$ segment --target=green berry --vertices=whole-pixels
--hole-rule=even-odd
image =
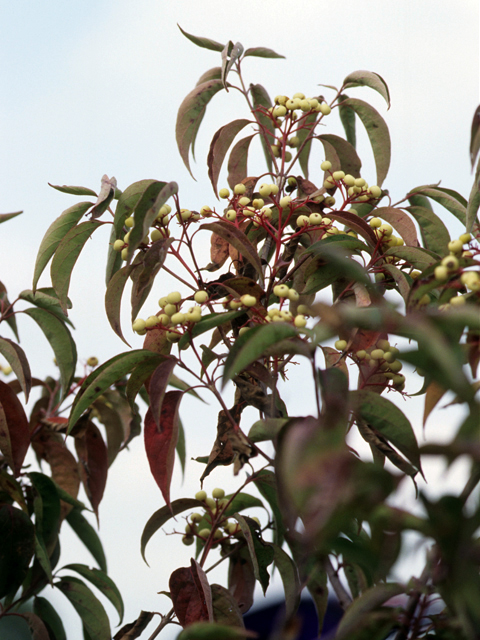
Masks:
[[[333,179],[337,181],[343,180],[345,176],[345,174],[343,171],[339,170],[340,171],[335,171],[332,175]]]
[[[113,249],[118,252],[122,251],[124,249],[125,245],[125,244],[124,240],[120,239],[116,239],[113,245]]]
[[[326,160],[322,162],[320,166],[322,171],[327,171],[331,170],[332,166],[332,162]]]
[[[256,305],[257,303],[257,299],[253,296],[249,294],[244,294],[240,299],[243,305],[247,307],[252,307]]]
[[[459,241],[463,242],[461,243],[463,244],[467,244],[472,238],[471,234],[469,233],[465,233],[459,236]]]
[[[221,488],[214,488],[212,492],[212,497],[215,499],[222,499],[225,495],[225,491]]]
[[[319,105],[318,110],[324,115],[329,115],[331,112],[331,108],[328,104],[324,103],[323,103]]]
[[[448,279],[448,277],[449,271],[447,267],[443,265],[438,265],[440,266],[435,267],[434,274],[435,279],[439,281],[444,281]]]
[[[182,543],[187,546],[189,546],[193,544],[194,542],[194,537],[191,535],[184,535],[182,538]]]
[[[196,499],[200,501],[205,501],[206,497],[207,499],[207,493],[203,490],[199,490],[195,495],[195,499]]]
[[[202,290],[198,290],[194,295],[194,299],[196,303],[201,304],[205,303],[207,301],[209,296],[207,292]]]
[[[233,222],[236,218],[236,211],[232,209],[231,209],[227,211],[226,215],[226,219]]]
[[[303,315],[300,314],[295,317],[294,322],[295,327],[299,328],[303,328],[307,325],[307,321],[304,315]]]
[[[457,258],[454,256],[447,256],[441,260],[441,265],[446,267],[449,271],[453,271],[457,269],[458,269],[459,264]]]
[[[258,190],[259,194],[264,198],[270,196],[271,192],[271,185],[267,184],[263,183],[265,184],[261,184]]]
[[[223,199],[227,199],[230,195],[230,193],[229,189],[225,188],[221,188],[219,192],[219,197]]]
[[[131,216],[125,220],[125,226],[128,228],[132,228],[134,225],[134,218]]]
[[[287,285],[283,284],[279,284],[274,287],[273,291],[274,295],[280,298],[284,298],[288,297],[289,292],[289,288]]]
[[[137,333],[145,330],[146,326],[146,322],[144,319],[138,318],[133,322],[132,327],[133,331],[137,332]]]
[[[234,186],[234,194],[237,195],[243,195],[246,191],[246,187],[244,184],[240,183]]]
[[[200,538],[205,538],[205,539],[209,537],[211,532],[211,529],[207,528],[203,528],[205,529],[200,530],[198,534]]]
[[[305,215],[299,215],[296,221],[296,225],[299,227],[304,227],[309,226],[310,222],[309,221],[309,217]]]
[[[346,349],[347,345],[347,342],[348,341],[339,339],[335,343],[335,348],[339,351],[343,351]]]
[[[448,250],[454,254],[457,254],[461,252],[463,248],[463,242],[460,240],[455,240],[448,243]]]
[[[283,208],[288,207],[292,199],[290,196],[285,196],[280,200],[279,204],[281,208]]]

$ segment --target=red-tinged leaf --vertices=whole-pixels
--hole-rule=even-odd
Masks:
[[[393,207],[379,207],[375,209],[375,216],[379,217],[388,222],[403,239],[406,245],[415,247],[419,246],[416,229],[415,225],[409,216],[401,209]]]
[[[315,129],[315,125],[317,121],[318,115],[317,113],[311,113],[302,120],[302,127],[297,130],[296,134],[300,141],[299,146],[299,163],[304,175],[308,180],[309,172],[308,166],[311,148],[313,134]]]
[[[107,252],[107,260],[105,282],[108,287],[108,285],[110,280],[113,276],[121,267],[123,263],[123,260],[121,256],[121,252],[114,250],[114,244],[117,238],[114,225],[112,225],[110,235],[108,247]]]
[[[367,103],[358,99],[348,98],[343,102],[344,106],[352,108],[362,121],[367,131],[374,155],[377,177],[377,185],[381,186],[387,174],[390,165],[391,147],[390,135],[386,123],[377,111]]]
[[[470,148],[470,156],[472,171],[480,148],[480,106],[478,106],[474,114],[472,121],[471,131]]]
[[[236,136],[246,125],[252,122],[246,119],[238,119],[220,128],[213,137],[207,159],[208,173],[215,194],[218,198],[217,185],[220,172],[225,156],[233,141]]]
[[[467,205],[465,226],[467,232],[471,232],[476,221],[478,225],[478,211],[480,207],[480,164],[479,162],[477,169]]]
[[[152,179],[146,179],[135,182],[125,189],[118,200],[115,212],[114,223],[115,235],[114,239],[122,238],[125,234],[124,230],[125,220],[132,215],[146,190],[153,184],[159,182]]]
[[[274,557],[274,563],[280,574],[283,583],[285,595],[285,605],[286,609],[285,614],[287,620],[291,619],[295,614],[298,609],[300,602],[301,587],[297,568],[290,556],[279,546],[273,543]]]
[[[58,246],[52,261],[50,269],[52,284],[59,299],[60,306],[67,316],[67,300],[68,292],[72,271],[83,247],[94,231],[105,223],[101,222],[94,222],[86,221],[71,229],[64,237]]]
[[[67,639],[62,621],[56,610],[48,600],[40,596],[36,596],[34,600],[33,609],[34,613],[40,618],[42,619],[46,626],[50,635],[48,640],[67,640]]]
[[[204,507],[204,503],[192,498],[175,499],[169,506],[165,505],[154,513],[150,518],[144,528],[141,538],[141,554],[144,561],[148,564],[145,557],[145,552],[146,546],[153,535],[171,518],[187,510],[192,510],[196,507]]]
[[[98,508],[103,496],[106,484],[108,471],[108,456],[107,449],[97,425],[88,419],[83,435],[75,438],[75,446],[79,461],[80,476],[86,492],[87,496],[98,519]]]
[[[171,350],[172,343],[166,339],[167,331],[157,326],[147,332],[144,342],[143,348],[159,355],[168,355]]]
[[[71,195],[84,196],[90,196],[97,197],[97,193],[91,189],[84,187],[79,186],[55,185],[48,183],[49,186],[63,193],[66,193]]]
[[[356,146],[356,118],[355,111],[348,106],[345,102],[349,97],[345,94],[338,96],[339,100],[338,109],[339,107],[339,116],[345,131],[347,141],[355,148]]]
[[[256,580],[252,561],[248,549],[243,545],[238,545],[235,551],[230,557],[228,575],[228,588],[243,615],[250,609],[254,601],[254,593]]]
[[[111,632],[108,617],[102,604],[85,584],[80,580],[72,576],[66,576],[54,584],[65,595],[77,612],[80,617],[85,628],[90,636],[96,640],[111,640]]]
[[[49,633],[46,626],[42,620],[39,616],[32,612],[28,612],[16,614],[25,619],[28,624],[31,634],[32,640],[51,640]]]
[[[121,628],[114,636],[112,640],[133,640],[140,637],[153,618],[155,614],[152,612],[141,611],[140,615],[134,622],[128,623]]]
[[[272,545],[263,541],[258,523],[254,520],[248,517],[244,517],[237,513],[234,517],[240,525],[244,538],[245,538],[252,562],[255,578],[260,582],[264,595],[269,585],[270,577],[266,568],[274,561],[274,550]]]
[[[269,58],[281,58],[285,59],[285,56],[277,53],[271,49],[263,47],[256,47],[254,48],[248,48],[245,52],[243,57],[252,56],[256,57]]]
[[[165,361],[165,357],[158,355],[157,358],[151,358],[151,359],[141,363],[134,368],[128,380],[125,391],[127,400],[132,408],[133,410],[135,398],[144,384],[148,393],[149,378],[161,363]]]
[[[362,86],[366,86],[371,88],[378,92],[385,100],[387,104],[390,109],[390,97],[388,87],[386,83],[380,75],[374,72],[360,70],[350,73],[344,80],[342,90],[344,89]]]
[[[227,77],[231,69],[235,63],[241,56],[244,50],[243,45],[239,42],[235,43],[235,46],[230,40],[225,46],[222,52],[222,81],[225,89],[228,91]]]
[[[94,408],[98,415],[98,420],[104,425],[107,438],[107,445],[108,465],[110,467],[128,436],[126,426],[122,418],[117,410],[113,408],[108,400],[104,401],[100,397],[94,404]]]
[[[236,601],[226,588],[217,584],[211,584],[211,590],[212,598],[213,618],[216,623],[223,624],[232,627],[243,628],[244,624],[241,612]]]
[[[362,164],[360,159],[354,147],[350,143],[339,136],[332,134],[324,134],[317,137],[322,143],[327,142],[334,148],[342,169],[346,173],[356,177],[360,177],[360,172]]]
[[[252,99],[254,110],[254,114],[261,127],[260,130],[260,137],[268,170],[272,171],[272,157],[271,146],[275,139],[275,128],[272,119],[266,115],[264,111],[269,109],[272,105],[271,99],[265,88],[259,84],[250,84],[250,92]],[[233,188],[234,184],[229,185]]]
[[[74,563],[63,566],[62,569],[69,569],[75,571],[84,578],[90,581],[95,587],[99,589],[106,598],[108,598],[118,612],[120,618],[119,625],[122,622],[124,614],[124,604],[120,593],[117,587],[111,578],[103,571],[95,568],[91,568],[86,565],[77,563]]]
[[[205,224],[200,227],[201,230],[208,230],[219,235],[238,251],[242,256],[246,260],[253,266],[259,275],[261,283],[263,280],[263,275],[261,262],[256,249],[244,233],[238,228],[224,220],[216,222]]]
[[[162,238],[153,243],[151,247],[144,253],[139,253],[140,260],[133,263],[138,266],[133,272],[131,276],[133,283],[131,295],[132,321],[136,318],[151,290],[156,276],[162,267],[166,259],[168,250],[173,240],[172,238]]]
[[[150,408],[157,427],[160,427],[160,419],[163,401],[165,396],[167,386],[171,375],[177,363],[177,359],[173,358],[167,358],[158,365],[152,374],[149,382],[147,388],[150,398]]]
[[[280,341],[297,336],[297,331],[290,325],[282,323],[273,323],[252,328],[237,339],[229,353],[225,362],[223,377],[223,385],[240,373],[250,364],[262,356],[267,349]]]
[[[188,39],[195,44],[200,47],[219,52],[223,50],[225,45],[219,43],[213,40],[203,37],[198,37],[188,33],[185,31],[177,24],[178,27],[184,36]]]
[[[115,356],[95,369],[86,379],[83,384],[73,403],[69,419],[69,431],[71,430],[84,411],[90,407],[93,402],[116,382],[133,370],[140,363],[157,356],[147,349],[138,349]]]
[[[168,506],[170,506],[170,485],[175,459],[175,449],[178,438],[178,411],[183,392],[177,391],[169,391],[164,395],[160,416],[159,427],[155,421],[151,409],[147,411],[145,418],[144,435],[146,452],[152,474],[159,487]]]
[[[448,250],[447,246],[450,241],[450,235],[446,226],[440,218],[432,211],[424,207],[414,206],[405,207],[419,225],[422,238],[425,248],[437,254],[442,257],[448,254]]]
[[[53,287],[44,287],[46,288],[37,289],[35,293],[30,290],[23,290],[18,297],[36,306],[47,310],[54,314],[63,322],[74,328],[73,324],[65,314],[60,305],[58,297]],[[72,306],[71,301],[67,297],[67,308],[71,310]]]
[[[23,350],[14,342],[8,339],[0,337],[0,352],[10,365],[19,382],[22,389],[25,395],[25,400],[27,403],[32,381],[31,373],[28,361]]]
[[[242,182],[248,175],[247,168],[248,150],[253,137],[258,134],[253,134],[253,135],[243,138],[235,144],[230,154],[228,162],[228,174],[227,181],[230,187],[233,189],[235,185]]]
[[[105,307],[108,320],[113,330],[127,346],[131,346],[126,340],[123,335],[120,322],[121,302],[124,289],[129,277],[133,270],[139,269],[141,265],[137,264],[125,266],[118,270],[110,279],[108,283],[105,295]]]
[[[426,185],[411,190],[407,197],[410,200],[411,204],[418,205],[410,196],[420,194],[429,198],[440,204],[444,207],[451,213],[464,225],[466,224],[466,209],[464,204],[456,197],[452,195],[446,190],[438,188],[438,185]]]
[[[333,172],[341,169],[341,162],[338,156],[338,154],[335,148],[327,139],[323,138],[323,139],[319,138],[324,148],[325,156],[325,160],[329,161],[332,165],[331,170]],[[330,175],[325,172],[325,178]]]
[[[409,283],[406,277],[402,271],[393,265],[389,264],[384,264],[383,268],[394,280],[397,286],[397,288],[400,294],[405,301],[405,303],[408,299],[411,291]]]
[[[100,217],[108,208],[115,195],[115,193],[117,186],[117,182],[114,177],[110,178],[105,173],[101,180],[101,188],[95,205],[90,212],[91,218],[94,219]]]
[[[23,211],[17,211],[19,212],[15,212],[6,214],[0,214],[0,224],[9,220],[23,213]]]
[[[214,328],[230,322],[234,319],[239,317],[245,314],[245,310],[240,310],[238,311],[233,311],[222,313],[214,313],[203,316],[201,320],[192,327],[191,337],[187,334],[180,339],[179,344],[180,348],[189,343],[191,338],[194,338]]]
[[[30,443],[30,433],[28,420],[22,405],[17,396],[8,384],[0,381],[0,450],[3,454],[7,463],[11,468],[16,478],[20,475],[23,462]]]
[[[446,390],[436,382],[432,381],[426,389],[423,419],[423,426],[425,427],[427,419],[432,411],[441,399],[445,394]]]
[[[402,246],[400,247],[395,247],[388,249],[385,253],[386,256],[395,256],[403,260],[416,269],[423,271],[438,261],[438,257],[432,254],[428,251],[419,247],[406,247]]]
[[[136,207],[134,216],[135,220],[135,225],[131,230],[129,238],[127,262],[130,262],[131,258],[138,247],[142,242],[144,237],[148,235],[150,229],[157,217],[160,209],[167,201],[171,197],[178,192],[178,186],[176,182],[171,182],[167,183],[161,182],[154,182],[146,189]]]
[[[210,80],[214,80],[221,79],[221,67],[214,67],[204,72],[195,85],[198,86]],[[219,45],[222,46],[222,50],[224,45]]]
[[[74,227],[83,216],[94,204],[90,202],[81,202],[64,211],[49,227],[43,238],[39,248],[35,265],[32,289],[36,291],[36,285],[43,271],[59,245],[68,232]]]
[[[69,331],[63,322],[54,314],[44,309],[38,308],[29,308],[22,312],[32,318],[37,323],[52,347],[60,374],[60,379],[62,387],[63,395],[66,395],[70,388],[75,372],[77,357],[76,347],[72,337]]]
[[[211,611],[211,592],[207,595],[210,605],[210,607],[207,606],[207,601],[204,587],[199,585],[198,570],[203,571],[193,559],[191,567],[182,567],[175,570],[171,575],[169,581],[169,587],[175,613],[182,627],[185,627],[195,622],[204,621],[213,621],[213,616]]]
[[[92,555],[102,570],[106,573],[107,571],[107,567],[106,560],[101,541],[95,530],[78,508],[74,508],[67,516],[67,521],[80,540]]]
[[[194,88],[186,97],[183,101],[178,111],[176,125],[176,139],[179,151],[185,165],[192,176],[189,160],[189,151],[194,141],[207,106],[211,99],[216,93],[224,88],[222,80],[211,79]]]
[[[34,552],[35,536],[34,526],[28,515],[21,510],[10,505],[4,504],[0,506],[0,538],[2,542],[0,546],[0,599],[12,592],[15,593],[25,576]]]
[[[16,315],[13,313],[8,313],[9,308],[13,308],[8,298],[7,290],[4,284],[0,281],[0,304],[3,308],[3,313],[6,315],[5,320],[17,339],[17,341],[20,341],[17,326],[16,319]]]

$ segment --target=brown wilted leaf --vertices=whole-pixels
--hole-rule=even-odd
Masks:
[[[212,233],[211,238],[211,245],[210,254],[211,264],[207,270],[212,271],[221,268],[228,258],[229,256],[229,245],[228,241],[223,238],[216,233]]]

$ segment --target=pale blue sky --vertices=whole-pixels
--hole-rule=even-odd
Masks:
[[[267,46],[287,56],[286,60],[249,59],[243,66],[248,81],[263,83],[272,97],[279,93],[317,94],[319,83],[338,85],[351,70],[364,69],[379,72],[389,85],[393,105],[388,112],[380,97],[364,88],[349,93],[372,103],[386,119],[392,138],[392,165],[385,184],[396,200],[413,186],[440,181],[468,197],[471,183],[468,148],[471,119],[479,100],[479,16],[477,0],[425,0],[415,3],[398,0],[345,0],[341,3],[321,0],[220,2],[216,0],[165,2],[160,0],[114,1],[0,1],[1,40],[0,45],[0,146],[3,166],[0,175],[0,212],[24,209],[24,215],[0,227],[3,242],[0,254],[1,279],[12,294],[30,286],[36,251],[48,224],[77,199],[50,189],[46,183],[86,185],[97,190],[102,174],[115,175],[121,189],[144,177],[178,181],[183,205],[198,208],[214,201],[204,163],[211,137],[220,126],[244,113],[236,96],[218,95],[209,109],[198,138],[194,182],[183,167],[174,142],[175,111],[203,71],[218,64],[219,54],[195,47],[178,32],[177,21],[187,31],[220,41],[239,40],[246,46]],[[101,511],[101,534],[109,555],[110,569],[126,600],[126,621],[134,619],[141,609],[166,611],[168,603],[155,594],[166,587],[169,573],[189,556],[178,551],[178,542],[159,533],[150,544],[151,570],[144,566],[138,550],[141,531],[150,514],[163,503],[146,467],[140,438],[129,453],[114,466]],[[104,361],[125,347],[109,330],[103,309],[103,281],[107,236],[89,242],[72,278],[73,319],[81,359],[94,354]],[[189,435],[200,440],[207,454],[214,430],[215,406],[199,413],[199,405],[186,400],[181,413]],[[31,358],[35,376],[52,373],[52,356],[42,336],[25,320],[20,323],[22,345]],[[364,134],[358,140],[366,179],[374,183],[373,160]],[[195,492],[198,478],[191,463],[192,477],[181,490],[179,477],[175,475],[175,498]],[[294,405],[303,381],[295,372],[286,393]],[[151,306],[172,285],[167,279],[152,294]],[[212,479],[207,489],[229,481],[229,469]],[[65,549],[65,563],[79,559],[76,547]],[[81,638],[74,613],[70,640]],[[332,116],[330,132],[342,133],[336,117]],[[135,348],[141,346],[141,339],[132,336]]]

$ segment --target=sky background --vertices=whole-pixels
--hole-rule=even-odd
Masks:
[[[0,1],[0,74],[1,82],[0,117],[0,212],[23,210],[23,215],[0,226],[1,247],[0,256],[1,278],[13,299],[20,290],[30,288],[37,249],[46,229],[57,216],[79,199],[52,190],[47,183],[85,186],[98,190],[103,173],[116,176],[120,190],[139,179],[152,178],[179,183],[182,206],[196,209],[215,202],[207,176],[205,161],[211,137],[220,126],[246,113],[234,92],[217,94],[208,110],[197,140],[197,163],[191,164],[196,183],[184,168],[176,147],[174,130],[177,108],[204,71],[219,64],[220,54],[195,47],[178,31],[177,22],[188,32],[222,42],[239,40],[245,47],[266,46],[288,57],[284,60],[247,59],[242,67],[247,81],[264,85],[272,98],[279,93],[330,94],[318,84],[341,85],[344,76],[361,68],[379,73],[388,83],[393,104],[388,112],[381,96],[365,88],[351,89],[348,94],[370,102],[385,118],[392,138],[392,163],[385,184],[395,202],[414,186],[440,182],[468,197],[472,181],[468,151],[471,120],[479,99],[479,12],[477,0],[424,0],[415,4],[401,0],[325,2],[321,0],[220,2],[215,0],[166,2],[158,0],[6,1]],[[164,503],[146,464],[141,437],[112,466],[100,515],[100,533],[106,549],[110,573],[124,595],[127,621],[135,620],[141,609],[167,612],[168,601],[156,593],[166,588],[170,571],[189,560],[189,550],[181,548],[176,537],[158,533],[148,547],[149,569],[142,561],[139,550],[140,535],[149,516]],[[99,231],[86,246],[76,266],[69,294],[75,305],[71,313],[80,360],[96,355],[102,363],[126,348],[110,329],[104,313],[104,272],[108,235]],[[217,408],[184,398],[181,411],[187,434],[187,455],[208,454],[215,430]],[[36,377],[56,373],[47,341],[29,318],[19,318],[20,337]],[[293,413],[308,404],[308,382],[295,370],[283,394]],[[450,408],[428,422],[427,437],[442,439],[460,415]],[[61,564],[75,561],[92,562],[65,525]],[[173,483],[173,497],[191,496],[198,490],[199,471],[191,461],[183,487],[176,471]],[[363,162],[362,175],[373,185],[375,173],[371,150],[358,122],[358,150]],[[68,640],[81,639],[79,620],[61,594],[50,598],[69,619]],[[454,468],[449,474],[432,465],[429,478],[430,492],[457,480],[462,473]],[[156,299],[176,287],[167,276],[157,283],[141,315],[156,313]],[[406,409],[421,439],[421,401],[412,400]],[[206,489],[232,484],[230,468],[207,479]],[[128,307],[125,303],[123,319],[126,334],[135,349],[143,343],[128,330]],[[446,210],[435,208],[456,235],[463,231]],[[336,114],[327,119],[328,133],[343,134]],[[253,176],[262,156],[258,153],[248,170]],[[398,500],[412,500],[410,488]],[[113,625],[116,621],[114,611],[106,604]],[[40,284],[48,286],[48,269]],[[208,242],[198,250],[207,256]],[[218,186],[227,184],[224,172]],[[175,637],[177,630],[160,637]]]

